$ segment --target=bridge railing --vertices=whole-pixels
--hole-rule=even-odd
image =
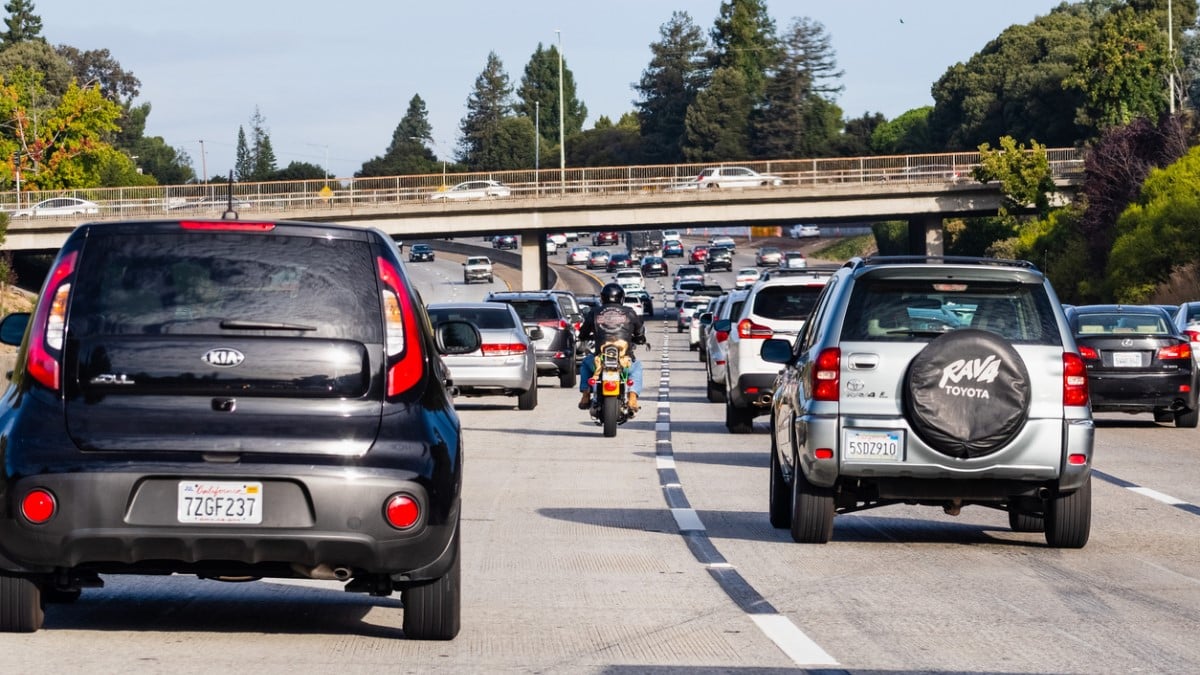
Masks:
[[[557,196],[589,194],[612,195],[663,192],[687,194],[686,190],[675,190],[697,176],[702,169],[715,166],[739,166],[782,179],[785,187],[826,186],[899,181],[913,183],[968,182],[981,157],[978,152],[940,154],[798,159],[739,162],[624,166],[410,175],[235,183],[231,189],[239,207],[273,213],[311,213],[322,208],[351,209],[424,202],[444,207],[445,201],[430,202],[431,196],[458,183],[475,180],[497,180],[509,186],[513,198],[553,199]],[[12,212],[57,197],[72,197],[98,203],[100,212],[89,217],[111,218],[216,215],[226,207],[227,186],[221,183],[103,188],[44,191],[0,192],[0,210]],[[1055,178],[1070,180],[1082,177],[1082,154],[1072,148],[1046,150]]]

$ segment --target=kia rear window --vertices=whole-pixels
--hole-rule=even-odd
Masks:
[[[78,336],[109,335],[217,334],[226,335],[291,335],[308,338],[348,339],[366,343],[382,343],[381,304],[371,246],[361,241],[290,236],[182,232],[92,237],[86,245],[74,287],[70,315],[70,330]]]

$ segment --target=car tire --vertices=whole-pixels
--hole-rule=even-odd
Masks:
[[[1176,413],[1174,417],[1174,423],[1177,428],[1197,428],[1200,417],[1200,410],[1190,410],[1186,412]]]
[[[494,278],[491,274],[490,276],[489,274],[488,281],[489,284],[494,283]]]
[[[959,459],[975,458],[988,455],[1006,446],[1026,425],[1031,397],[1030,377],[1021,357],[1007,340],[995,333],[977,329],[963,328],[946,333],[928,343],[913,359],[905,376],[904,389],[904,406],[905,416],[913,430],[925,443],[942,454]]]
[[[699,348],[697,344],[689,343],[689,351],[698,351]]]
[[[770,524],[777,529],[785,529],[790,528],[792,520],[792,507],[790,485],[786,482],[778,456],[778,448],[775,433],[774,423],[772,420],[772,428],[770,448],[769,516]]]
[[[468,276],[464,275],[463,282],[466,286],[471,284],[471,280]]]
[[[418,640],[450,640],[457,636],[461,625],[461,553],[459,549],[459,535],[456,529],[452,544],[454,560],[445,574],[437,579],[404,589],[401,594],[403,609],[402,631],[407,639]]]
[[[793,476],[791,532],[793,540],[798,543],[826,543],[831,539],[835,512],[833,492],[831,488],[824,488],[812,485],[803,474],[799,462],[794,462],[795,471]]]
[[[0,576],[0,632],[35,632],[43,626],[44,617],[40,589],[34,582],[20,577]]]
[[[1009,511],[1008,516],[1010,529],[1015,532],[1045,532],[1045,517],[1026,514],[1013,511]]]
[[[753,422],[754,416],[752,410],[738,407],[733,404],[732,397],[728,395],[729,389],[728,384],[725,389],[726,394],[725,399],[725,423],[728,431],[732,434],[750,434],[753,430]]]
[[[531,387],[518,396],[518,410],[535,410],[538,400],[538,390],[536,376]]]
[[[726,394],[722,385],[714,381],[706,374],[706,381],[707,385],[706,390],[706,395],[709,402],[718,403],[724,402],[726,398]]]
[[[559,374],[559,382],[560,388],[572,388],[576,386],[577,382],[577,366],[576,359],[572,357],[567,370]]]
[[[1088,542],[1090,531],[1091,499],[1091,476],[1076,490],[1068,494],[1057,494],[1047,500],[1045,512],[1045,539],[1052,548],[1081,548]]]

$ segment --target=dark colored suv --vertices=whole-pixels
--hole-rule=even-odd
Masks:
[[[401,591],[404,635],[419,639],[451,639],[461,625],[459,531],[463,449],[458,418],[446,393],[440,355],[475,351],[480,333],[467,322],[448,322],[434,331],[392,240],[378,230],[319,223],[177,220],[83,224],[69,236],[52,267],[32,316],[14,313],[0,322],[0,341],[21,346],[11,380],[0,404],[0,443],[4,458],[0,492],[0,631],[32,631],[42,627],[44,602],[75,600],[83,587],[100,587],[102,574],[193,574],[206,579],[237,581],[260,576],[346,580],[346,590],[384,596]]]
[[[526,327],[537,326],[541,328],[542,337],[534,341],[539,376],[555,376],[559,378],[561,388],[572,388],[577,382],[576,349],[576,329],[572,324],[576,317],[569,316],[563,306],[564,301],[556,291],[490,292],[484,300],[488,302],[505,302],[513,305]],[[577,318],[582,323],[582,315]]]

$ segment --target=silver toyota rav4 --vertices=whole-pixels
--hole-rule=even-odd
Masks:
[[[1085,369],[1053,289],[1041,272],[1027,262],[974,258],[918,257],[853,259],[831,277],[794,346],[786,340],[770,339],[761,346],[764,360],[782,364],[771,409],[770,520],[775,527],[789,528],[796,542],[825,543],[832,537],[834,515],[901,503],[939,506],[954,516],[967,504],[1006,510],[1013,531],[1044,533],[1049,546],[1083,548],[1090,534],[1092,448],[1094,436]]]

